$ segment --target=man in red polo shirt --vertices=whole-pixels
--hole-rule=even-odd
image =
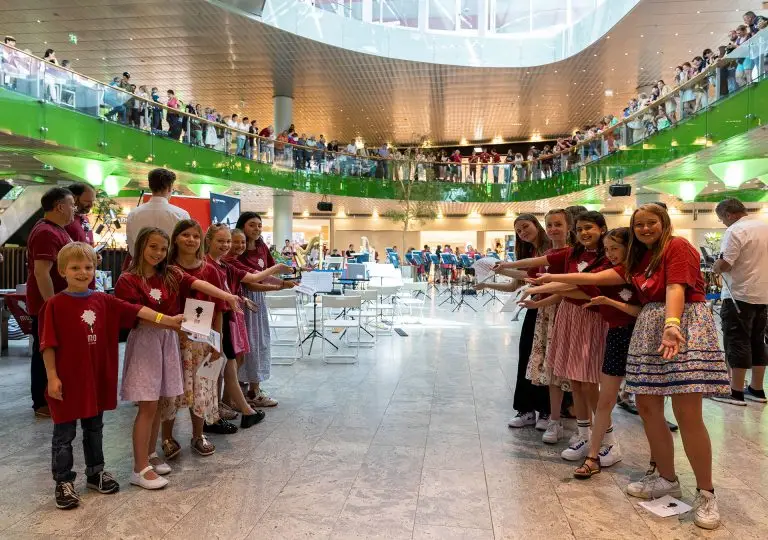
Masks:
[[[32,320],[33,349],[31,363],[31,391],[35,415],[39,417],[51,417],[44,394],[47,386],[47,376],[45,366],[40,349],[40,331],[38,321],[38,315],[45,302],[50,298],[67,287],[67,283],[57,270],[56,260],[60,249],[71,241],[70,236],[64,228],[72,222],[75,214],[75,202],[73,194],[66,188],[54,187],[46,192],[41,198],[41,205],[44,212],[43,218],[34,225],[27,238],[27,258],[28,272],[26,296],[27,302],[27,310]]]
[[[64,227],[72,240],[86,243],[94,247],[93,232],[87,217],[93,206],[96,196],[96,190],[91,186],[84,183],[76,183],[68,186],[69,191],[73,194],[76,208],[74,218],[72,222]]]

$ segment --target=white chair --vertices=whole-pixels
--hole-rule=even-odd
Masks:
[[[428,284],[425,282],[405,282],[397,295],[397,304],[408,309],[409,315],[412,316],[414,308],[421,309],[425,306],[426,294]]]
[[[292,365],[304,355],[302,343],[303,337],[303,327],[298,307],[296,295],[289,296],[275,295],[266,295],[265,299],[270,319],[270,330],[274,336],[270,345],[278,347],[290,347],[294,350],[292,355],[284,354],[271,354],[272,365]],[[281,337],[279,331],[295,330],[295,335],[288,339]]]
[[[361,299],[361,307],[357,310],[348,310],[348,316],[360,319],[361,327],[362,331],[370,336],[370,339],[364,339],[365,335],[361,335],[361,339],[356,342],[350,342],[351,345],[362,347],[373,347],[377,341],[380,311],[377,308],[379,296],[378,290],[373,289],[367,290],[358,290],[349,292],[347,296],[359,296]]]
[[[360,310],[361,306],[361,296],[322,295],[321,299],[322,303],[321,311],[322,317],[322,330],[336,328],[343,329],[343,333],[338,342],[340,347],[342,345],[343,337],[352,329],[357,328],[357,342],[360,343],[361,331],[361,319],[352,320],[345,318],[334,318],[334,314],[333,310]],[[354,354],[342,354],[341,352],[333,354],[326,354],[326,341],[324,338],[321,345],[323,361],[327,363],[341,363],[348,364],[357,363],[359,356],[359,347],[354,347]],[[351,344],[347,336],[347,342]],[[322,335],[326,336],[325,331]]]
[[[391,335],[393,331],[395,323],[397,306],[397,295],[402,285],[395,286],[371,287],[371,290],[377,291],[379,297],[375,308],[379,314],[379,324],[377,326],[380,330],[379,334],[386,335]]]

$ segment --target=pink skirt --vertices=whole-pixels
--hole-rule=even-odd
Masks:
[[[595,384],[599,383],[608,326],[599,313],[585,309],[570,302],[564,301],[559,304],[554,323],[551,342],[547,352],[547,363],[552,366],[555,376],[575,381]]]

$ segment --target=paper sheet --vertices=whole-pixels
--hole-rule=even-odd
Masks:
[[[208,335],[199,334],[195,333],[189,333],[188,336],[190,340],[194,341],[208,344],[218,352],[221,352],[221,335],[215,330],[211,329]]]
[[[219,378],[224,365],[225,359],[222,355],[216,360],[212,360],[212,355],[209,353],[200,364],[197,371],[197,377],[215,381]]]
[[[305,286],[314,290],[312,294],[315,292],[326,293],[332,292],[333,288],[333,273],[329,272],[304,272],[301,277],[301,281],[299,287]]]
[[[184,308],[184,322],[182,323],[181,330],[188,333],[206,336],[210,335],[215,307],[215,303],[189,298],[187,298]]]
[[[657,499],[639,503],[640,506],[654,514],[660,517],[668,517],[685,513],[691,510],[691,506],[683,502],[668,495],[667,495]]]
[[[475,270],[476,279],[481,282],[486,280],[494,274],[492,269],[500,260],[490,257],[484,257],[474,262],[471,267]]]

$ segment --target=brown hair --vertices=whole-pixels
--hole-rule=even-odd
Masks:
[[[548,211],[545,216],[545,225],[548,218],[553,215],[561,214],[564,216],[568,230],[566,237],[566,242],[568,246],[572,246],[576,245],[575,228],[575,223],[574,216],[568,209],[560,208],[556,208]],[[574,208],[573,206],[568,208]]]
[[[168,260],[172,265],[178,256],[178,248],[176,244],[176,241],[179,235],[185,231],[193,228],[197,230],[201,239],[200,244],[195,255],[197,260],[204,260],[203,243],[203,234],[202,229],[199,223],[192,219],[185,219],[178,222],[175,227],[171,236],[168,254]]]
[[[136,239],[134,247],[134,256],[127,268],[126,272],[132,273],[146,279],[143,262],[144,262],[143,254],[152,234],[160,236],[170,247],[170,240],[166,232],[159,228],[155,227],[146,227],[141,229]],[[160,275],[166,288],[173,293],[178,292],[179,282],[179,277],[176,272],[169,268],[168,261],[168,255],[164,260],[157,264],[154,268],[157,274]]]
[[[61,248],[57,256],[57,268],[59,272],[63,274],[69,261],[75,259],[82,260],[84,259],[93,261],[94,267],[97,263],[97,255],[93,247],[86,243],[82,242],[70,242],[70,243]]]
[[[219,231],[224,230],[230,231],[228,225],[221,223],[214,223],[209,226],[206,232],[203,244],[204,244],[204,252],[207,253],[210,251],[210,246],[214,237]]]
[[[535,243],[530,243],[523,240],[515,233],[515,259],[519,260],[536,256],[541,256],[545,251],[551,247],[551,242],[547,236],[545,231],[536,217],[533,214],[525,213],[519,215],[514,221],[514,226],[520,221],[527,221],[533,224],[537,231],[537,237]]]
[[[631,233],[627,249],[626,264],[626,279],[630,281],[632,273],[636,273],[637,267],[648,250],[652,251],[651,260],[645,272],[647,276],[651,275],[659,265],[663,256],[664,249],[669,241],[672,237],[673,229],[669,215],[666,209],[655,203],[641,205],[633,213],[630,222],[630,227]],[[655,215],[660,219],[662,227],[662,233],[658,241],[650,249],[638,239],[635,230],[635,217],[639,211],[647,212]]]

